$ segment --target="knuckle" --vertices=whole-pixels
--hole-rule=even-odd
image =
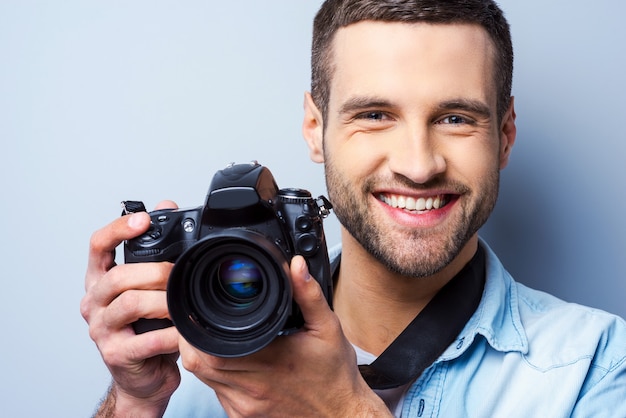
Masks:
[[[261,402],[265,401],[269,399],[269,394],[268,396],[269,390],[263,385],[259,385],[261,386],[255,386],[248,388],[248,392],[251,398],[255,400],[257,402]]]
[[[88,330],[89,336],[96,345],[103,356],[104,357],[103,347],[107,347],[107,339],[106,335],[107,335],[106,331],[101,327],[96,325],[90,325]]]
[[[313,286],[311,286],[311,299],[315,301],[316,303],[324,301],[325,299],[324,295],[320,286],[319,283],[316,282],[317,285]]]
[[[181,355],[184,368],[192,373],[195,372],[202,371],[205,375],[210,372],[214,372],[220,370],[224,370],[227,363],[227,359],[222,358],[205,354],[201,354],[195,349],[190,348]]]
[[[127,281],[127,275],[124,268],[124,265],[120,266],[116,266],[110,269],[106,274],[106,285],[112,292],[116,293],[120,293],[124,288],[124,286]]]
[[[136,291],[129,290],[124,292],[118,296],[116,304],[117,304],[117,309],[123,312],[134,312],[139,310],[141,305],[142,299]]]
[[[103,321],[102,313],[97,311],[91,311],[88,315],[89,318],[88,323],[88,329],[89,337],[99,346],[105,343],[107,339],[107,337],[110,333],[109,329]]]
[[[104,228],[102,229],[97,230],[90,235],[89,246],[92,252],[103,252],[105,249],[104,241],[103,237],[104,233]]]
[[[198,355],[192,350],[188,350],[185,354],[181,356],[182,364],[185,369],[192,373],[197,372],[200,368],[200,360]]]
[[[118,334],[111,334],[98,345],[99,350],[104,361],[109,367],[118,368],[127,368],[133,365],[137,365],[147,359],[147,356],[143,353],[147,352],[143,346],[132,342],[132,340],[127,337],[122,336]]]
[[[248,417],[257,417],[262,416],[256,403],[257,402],[252,402],[248,400],[244,400],[239,402],[238,409],[241,416]]]
[[[81,300],[79,308],[80,308],[80,311],[81,315],[86,322],[89,323],[90,313],[91,315],[91,299],[89,295],[85,295]]]
[[[100,352],[103,359],[106,364],[110,367],[119,367],[125,364],[125,362],[123,359],[123,351],[121,351],[119,345],[115,344],[106,344],[99,347]]]
[[[99,344],[101,334],[102,335],[101,331],[98,327],[92,326],[90,326],[89,329],[89,336],[98,346]]]

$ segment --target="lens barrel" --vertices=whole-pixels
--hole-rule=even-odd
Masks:
[[[171,272],[167,291],[168,305],[173,322],[183,337],[197,348],[209,354],[224,357],[237,357],[247,355],[257,351],[269,344],[281,331],[292,312],[292,293],[289,277],[289,267],[286,255],[264,236],[251,230],[239,229],[230,229],[199,241],[180,256]]]

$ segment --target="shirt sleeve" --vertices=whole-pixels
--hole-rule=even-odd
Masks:
[[[615,317],[613,322],[599,341],[596,352],[596,358],[589,370],[572,414],[572,418],[585,418],[590,417],[599,418],[626,417],[626,326],[623,321]]]

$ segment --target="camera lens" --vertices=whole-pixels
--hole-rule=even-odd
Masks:
[[[290,284],[288,259],[279,247],[260,233],[241,229],[233,229],[214,234],[190,247],[177,259],[170,275],[167,292],[168,306],[172,320],[182,336],[193,345],[209,354],[227,357],[246,355],[261,349],[279,335],[293,312],[292,291]]]
[[[225,297],[237,306],[246,307],[256,299],[262,291],[263,287],[263,278],[261,270],[257,264],[252,260],[246,257],[241,257],[237,258],[227,258],[219,264],[217,274],[221,292]]]

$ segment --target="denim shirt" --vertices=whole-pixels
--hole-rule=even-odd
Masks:
[[[486,243],[481,242],[486,252],[486,283],[481,303],[457,339],[407,390],[400,412],[402,417],[550,417],[597,417],[626,418],[626,322],[620,318],[602,311],[563,301],[515,282]],[[182,384],[172,398],[165,416],[178,417],[226,416],[211,390],[186,372]]]
[[[514,281],[488,246],[483,242],[487,256],[485,289],[481,303],[457,339],[443,354],[408,390],[402,409],[402,416],[411,417],[603,417],[626,417],[626,324],[623,319],[605,312],[562,301],[548,294],[528,288]]]

